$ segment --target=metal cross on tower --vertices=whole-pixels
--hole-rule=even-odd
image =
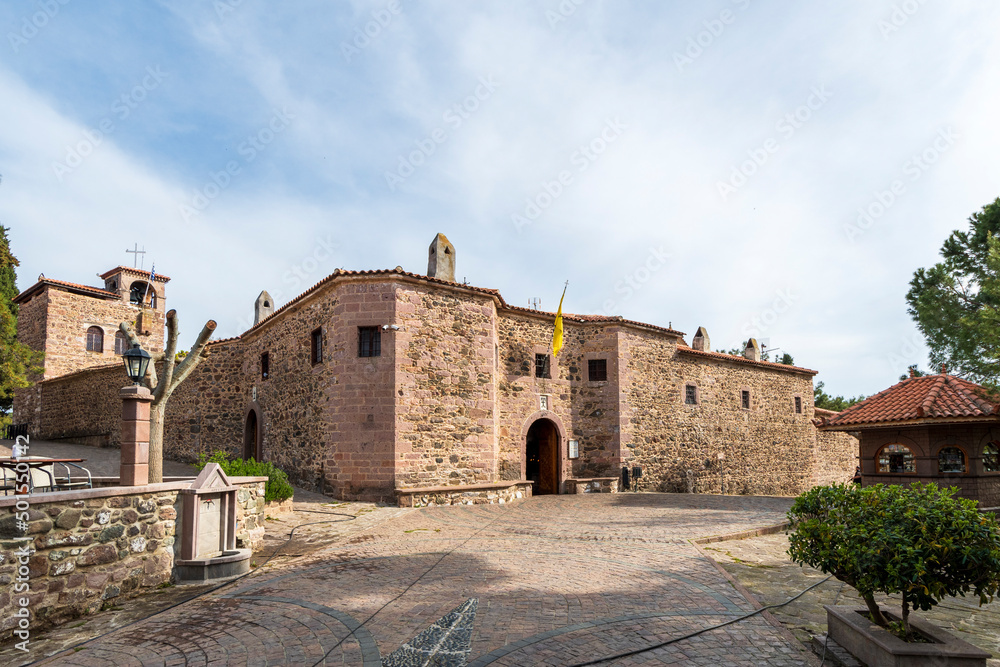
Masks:
[[[143,255],[142,259],[144,264],[144,254],[147,252],[144,250],[138,250],[138,245],[136,242],[134,249],[130,250],[126,248],[126,253],[132,253],[134,256],[134,260],[133,265],[136,269],[136,265],[139,261],[139,255]]]

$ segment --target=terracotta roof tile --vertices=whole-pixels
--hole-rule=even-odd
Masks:
[[[686,345],[678,345],[678,352],[722,360],[736,363],[767,367],[777,370],[781,370],[812,375],[816,375],[818,371],[796,366],[766,361],[754,361],[741,356],[737,356],[719,352],[709,352],[698,350],[691,348]]]
[[[43,277],[33,285],[20,293],[13,299],[14,303],[19,303],[27,298],[38,292],[42,286],[49,285],[66,288],[72,291],[94,296],[99,296],[105,298],[119,298],[119,294],[102,288],[89,286],[53,279]]]
[[[822,422],[823,428],[838,429],[843,427],[873,424],[903,422],[917,422],[929,420],[983,418],[1000,415],[1000,397],[989,395],[984,388],[974,383],[952,376],[944,374],[906,379]]]
[[[112,274],[118,272],[124,272],[142,275],[148,278],[151,272],[146,270],[133,267],[129,267],[120,265],[100,275],[101,278],[106,278]],[[167,282],[172,279],[166,275],[156,274],[155,280],[159,282]]]

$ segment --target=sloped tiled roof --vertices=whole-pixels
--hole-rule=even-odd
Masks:
[[[1000,403],[998,397],[988,395],[982,387],[974,383],[946,374],[909,378],[821,422],[821,429],[842,430],[848,427],[947,420],[961,420],[995,418],[1000,414]]]
[[[142,269],[120,265],[100,275],[100,277],[105,279],[109,276],[117,272],[130,273],[141,275],[147,278],[151,275],[152,272]],[[168,282],[172,278],[158,273],[153,280],[160,282]]]
[[[13,299],[13,303],[21,303],[40,291],[43,286],[50,285],[66,289],[70,291],[90,296],[95,296],[115,299],[119,298],[119,294],[102,288],[87,286],[64,281],[41,277],[38,282],[23,291]]]
[[[755,366],[764,366],[772,369],[811,375],[816,375],[818,371],[786,364],[782,364],[768,361],[754,361],[741,356],[730,355],[725,353],[697,350],[685,345],[678,345],[678,352],[687,354],[740,364],[747,364]]]

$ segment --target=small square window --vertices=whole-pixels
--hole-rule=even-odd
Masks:
[[[607,381],[607,359],[592,359],[588,361],[588,377],[589,381]]]
[[[376,326],[374,327],[359,327],[358,330],[359,337],[358,342],[358,357],[379,357],[381,352],[380,339],[380,328]]]
[[[551,378],[550,363],[550,356],[547,354],[535,354],[535,377],[540,378]]]
[[[750,390],[741,390],[741,401],[743,409],[750,409]]]
[[[323,359],[323,335],[322,328],[318,328],[311,332],[311,363],[314,365],[322,363]]]
[[[262,353],[260,358],[261,374],[262,379],[268,379],[270,374],[269,371],[269,353],[267,352]]]
[[[689,384],[685,386],[685,403],[691,405],[697,404],[697,389],[695,385]]]
[[[794,400],[795,407],[795,411],[798,415],[802,413],[802,401],[801,397],[796,396]]]

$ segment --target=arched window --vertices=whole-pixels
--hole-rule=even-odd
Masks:
[[[995,441],[986,444],[983,453],[983,466],[984,472],[1000,472],[1000,443]]]
[[[136,281],[131,284],[130,291],[130,302],[137,305],[144,304],[156,309],[156,292],[154,287],[143,281]]]
[[[115,335],[115,355],[121,355],[130,348],[129,347],[128,340],[124,333],[119,330]]]
[[[965,473],[967,469],[965,453],[960,447],[950,446],[941,449],[938,455],[938,473]]]
[[[93,326],[87,329],[86,350],[100,353],[103,352],[103,345],[104,331],[99,327]]]
[[[903,474],[904,473],[915,473],[915,459],[910,449],[901,444],[893,443],[884,446],[879,452],[876,458],[879,473]]]

